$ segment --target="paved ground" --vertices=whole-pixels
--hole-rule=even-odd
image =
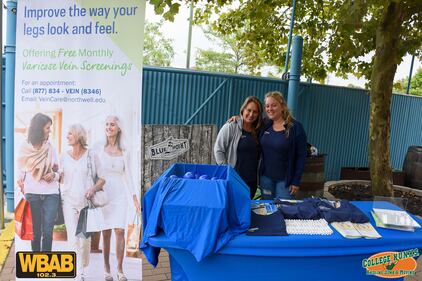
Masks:
[[[142,258],[142,271],[143,281],[162,281],[171,280],[171,276],[168,255],[165,251],[162,251],[160,258],[160,262],[158,266],[154,269],[151,265],[148,264],[144,256]],[[8,255],[6,260],[0,273],[0,281],[13,281],[17,280],[15,277],[15,248],[13,244]],[[102,280],[102,276],[95,275],[95,269],[102,271],[102,261],[101,264],[97,264],[93,266],[91,271],[88,275],[86,281],[93,281]],[[142,280],[139,278],[133,278],[133,271],[129,271],[126,265],[126,273],[129,280]],[[90,254],[95,256],[91,259],[91,266],[101,260],[97,258],[102,254]]]
[[[143,281],[162,281],[171,280],[170,264],[169,263],[168,253],[166,251],[162,250],[160,254],[159,261],[159,263],[155,269],[149,264],[144,256],[142,256],[142,260],[143,262],[142,267],[142,271]]]

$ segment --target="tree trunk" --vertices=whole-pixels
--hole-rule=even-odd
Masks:
[[[386,196],[392,196],[392,173],[390,163],[390,118],[393,81],[399,59],[398,48],[400,37],[400,32],[403,19],[403,10],[398,2],[390,2],[385,10],[384,14],[377,29],[376,38],[376,50],[374,63],[371,76],[370,107],[369,150],[369,158],[373,195]]]

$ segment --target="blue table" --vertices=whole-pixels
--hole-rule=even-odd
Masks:
[[[148,239],[151,245],[164,248],[169,252],[172,271],[173,281],[185,280],[194,281],[226,281],[237,280],[241,281],[254,280],[319,280],[323,281],[338,280],[386,280],[375,276],[366,275],[366,271],[362,266],[362,260],[376,253],[387,251],[402,251],[417,248],[422,249],[422,229],[412,232],[408,232],[377,228],[378,232],[383,236],[379,239],[346,239],[334,230],[334,235],[326,236],[296,235],[282,236],[248,236],[244,234],[236,236],[216,254],[207,257],[199,263],[189,252],[183,250],[162,234]],[[375,225],[370,212],[373,202],[352,202],[371,218],[371,223]],[[386,203],[386,207],[394,208],[392,204]],[[387,280],[404,280],[400,278]]]

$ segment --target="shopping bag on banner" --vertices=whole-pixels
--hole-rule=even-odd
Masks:
[[[23,240],[33,240],[33,233],[32,216],[29,202],[24,198],[22,198],[15,209],[15,233]]]
[[[77,237],[87,239],[90,237],[91,237],[92,233],[86,231],[87,223],[87,212],[89,208],[88,206],[81,209],[81,210],[79,214],[78,222],[75,234]]]
[[[139,248],[141,231],[141,226],[140,219],[139,215],[136,214],[132,223],[128,225],[127,238],[126,256],[129,257],[141,258],[141,253]]]
[[[100,208],[89,208],[87,211],[87,218],[86,231],[89,232],[95,232],[102,231],[104,228],[105,222],[104,224],[104,219],[102,211]]]

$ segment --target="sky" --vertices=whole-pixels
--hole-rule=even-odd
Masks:
[[[165,22],[161,31],[162,31],[165,37],[173,39],[174,44],[175,56],[170,67],[181,68],[186,68],[186,57],[189,23],[189,7],[181,5],[179,14],[175,18],[174,22]],[[190,62],[191,67],[194,66],[195,55],[198,48],[206,49],[210,48],[218,50],[218,47],[208,40],[203,33],[201,27],[197,26],[193,26],[192,37],[191,57]],[[358,79],[353,76],[349,76],[347,80],[336,77],[334,74],[329,74],[327,84],[333,85],[344,86],[351,84],[362,87],[365,83],[365,79]],[[401,64],[398,66],[395,77],[395,81],[403,78],[409,75],[412,56],[406,56]],[[146,20],[150,22],[157,22],[162,19],[160,16],[156,15],[153,9],[153,6],[147,3],[146,16]],[[3,32],[3,44],[5,43],[6,35],[6,18],[4,15],[2,24]],[[413,75],[417,69],[422,67],[421,61],[416,58],[415,59],[413,70]],[[5,11],[3,6],[3,13]]]

